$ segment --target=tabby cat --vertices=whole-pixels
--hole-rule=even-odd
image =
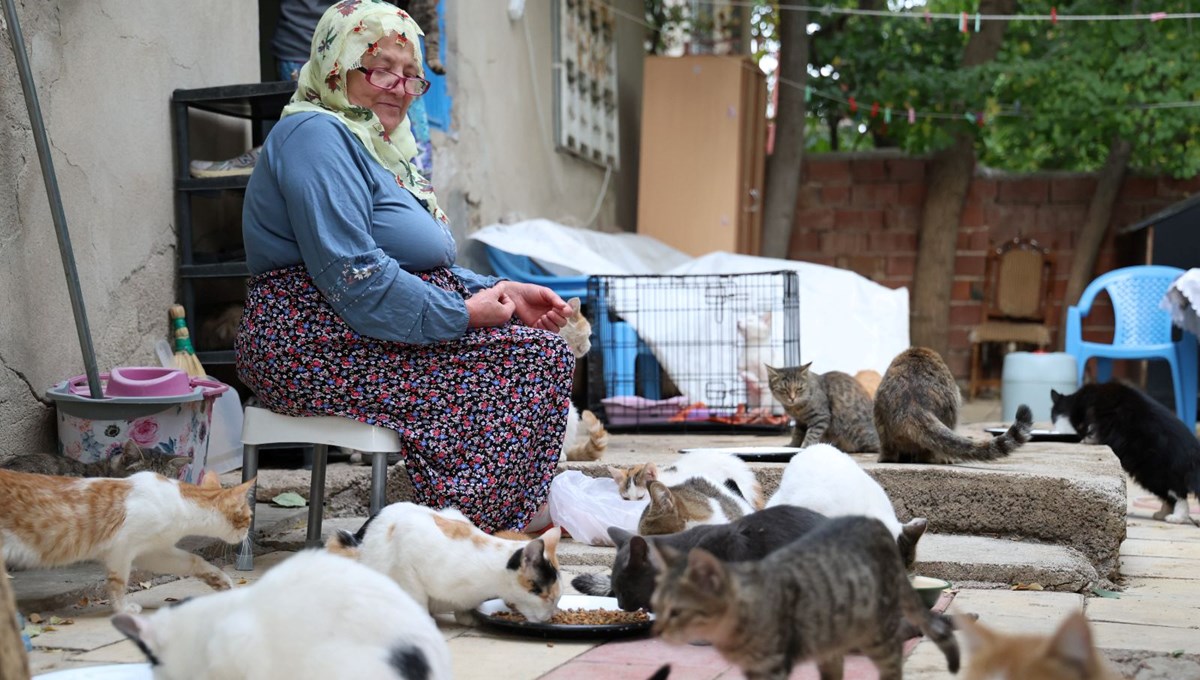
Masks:
[[[781,368],[767,367],[771,392],[795,423],[790,446],[805,447],[818,443],[828,443],[845,452],[878,452],[880,444],[872,418],[872,399],[864,388],[850,375],[835,370],[820,375],[810,370],[811,362],[800,366]]]
[[[620,495],[627,500],[641,500],[647,496],[649,481],[659,481],[669,486],[681,483],[692,477],[704,478],[715,485],[724,487],[747,501],[756,509],[762,508],[761,486],[756,476],[745,461],[730,453],[714,451],[696,451],[682,456],[673,464],[660,468],[654,463],[637,464],[626,468],[609,466],[608,471],[617,485]]]
[[[166,456],[152,453],[148,455],[131,439],[123,446],[121,454],[102,461],[84,463],[63,455],[41,452],[20,455],[10,460],[0,467],[11,471],[69,477],[104,477],[123,478],[142,471],[154,472],[170,478],[178,478],[184,466],[190,463],[190,457]]]
[[[967,460],[990,460],[1006,456],[1029,440],[1032,426],[1032,412],[1024,403],[1018,407],[1015,421],[1004,434],[985,441],[974,441],[955,432],[961,401],[961,393],[950,370],[937,352],[927,348],[916,347],[905,350],[894,359],[885,373],[875,397],[874,420],[881,444],[879,462],[944,464]]]
[[[1106,662],[1094,646],[1088,621],[1082,613],[1076,611],[1066,618],[1051,636],[1003,634],[992,630],[968,617],[954,616],[955,623],[964,634],[964,645],[968,655],[963,680],[1117,680],[1120,676],[1109,669]]]
[[[933,616],[912,587],[890,533],[879,520],[862,517],[832,518],[786,547],[758,561],[726,564],[699,547],[684,555],[668,547],[650,546],[650,557],[661,574],[651,601],[656,617],[653,629],[667,641],[680,644],[706,640],[750,679],[787,680],[794,666],[808,659],[816,660],[822,680],[842,678],[844,656],[853,649],[873,659],[882,680],[898,680],[902,677],[903,645],[899,635],[902,619],[913,623],[936,643],[947,658],[950,672],[958,671],[959,652],[949,621]]]
[[[247,495],[255,480],[222,490],[216,474],[205,475],[200,485],[187,484],[149,472],[140,472],[126,479],[77,479],[0,470],[0,536],[3,540],[3,558],[7,564],[20,568],[56,567],[88,560],[100,561],[107,569],[108,594],[114,611],[136,613],[141,607],[126,598],[126,588],[132,566],[155,572],[195,576],[219,591],[232,586],[229,576],[200,557],[174,546],[184,536],[206,536],[237,544],[246,537],[252,517]]]
[[[735,493],[704,478],[694,477],[669,487],[659,481],[650,481],[648,488],[651,503],[644,509],[638,525],[638,532],[646,536],[681,532],[696,525],[728,523],[754,511],[749,502]]]

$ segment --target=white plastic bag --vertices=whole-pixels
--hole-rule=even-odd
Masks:
[[[639,520],[644,509],[649,503],[648,499],[634,501],[623,499],[620,495],[615,481],[608,477],[600,478],[588,476],[579,471],[571,470],[557,474],[550,486],[548,504],[552,521],[566,530],[574,540],[594,545],[614,546],[607,533],[607,527],[614,526],[636,533]]]

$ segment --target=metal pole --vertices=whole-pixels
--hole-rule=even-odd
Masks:
[[[28,111],[59,246],[90,391],[92,398],[98,399],[103,397],[96,361],[76,267],[45,128],[23,40],[23,36],[13,0],[3,0],[5,17],[8,26],[12,49],[16,59],[21,84]]]

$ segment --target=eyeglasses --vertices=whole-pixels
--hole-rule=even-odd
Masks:
[[[420,96],[426,93],[430,86],[430,82],[420,77],[404,77],[382,69],[369,69],[359,66],[356,70],[365,74],[367,82],[378,89],[392,91],[403,83],[403,89],[406,94],[412,96]]]

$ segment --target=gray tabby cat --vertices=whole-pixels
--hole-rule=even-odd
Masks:
[[[131,439],[124,445],[121,453],[106,460],[84,463],[63,455],[41,452],[20,455],[3,464],[0,468],[18,472],[70,477],[80,477],[91,478],[100,477],[125,478],[138,472],[147,471],[154,472],[173,479],[178,478],[182,468],[190,462],[190,457],[170,457],[153,453],[147,454]]]
[[[1004,434],[986,441],[974,441],[955,432],[961,400],[961,393],[950,370],[937,352],[930,349],[917,347],[906,350],[895,358],[885,373],[875,397],[874,418],[881,444],[879,462],[945,464],[965,460],[990,460],[1006,456],[1029,440],[1033,414],[1027,405],[1020,405],[1016,413],[1016,420]]]
[[[809,370],[812,362],[796,367],[775,368],[767,366],[771,392],[795,423],[790,446],[805,447],[818,443],[828,443],[845,452],[878,452],[881,444],[872,419],[872,399],[863,386],[850,375],[835,370],[820,375]]]
[[[649,544],[650,554],[661,574],[652,599],[655,616],[654,631],[673,644],[709,641],[726,660],[738,666],[749,680],[787,680],[795,664],[815,659],[822,680],[842,679],[844,655],[856,649],[875,663],[881,680],[902,679],[903,643],[899,634],[904,619],[915,625],[937,644],[947,659],[950,672],[959,670],[959,651],[949,621],[932,615],[911,585],[893,539],[884,525],[876,519],[853,516],[832,519],[760,561],[725,564],[700,547],[685,555],[670,548]]]
[[[746,499],[701,477],[693,477],[669,487],[661,482],[651,481],[648,486],[650,503],[644,510],[639,520],[638,533],[644,536],[676,533],[699,525],[729,523],[755,511]]]

